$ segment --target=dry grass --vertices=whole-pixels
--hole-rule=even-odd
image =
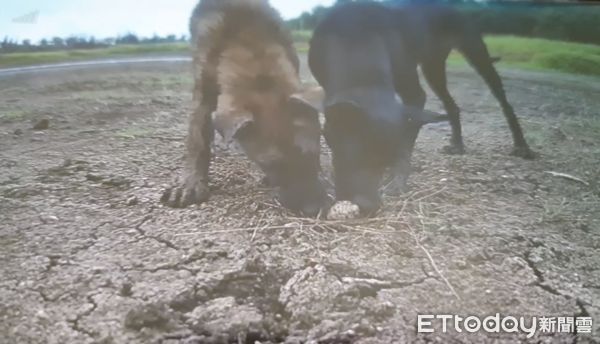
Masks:
[[[235,228],[227,228],[223,226],[215,229],[176,234],[176,237],[197,237],[237,233],[250,233],[250,241],[254,241],[259,233],[270,231],[277,231],[301,233],[316,240],[326,240],[332,243],[344,241],[350,236],[380,236],[384,237],[402,235],[412,239],[418,249],[422,251],[431,267],[455,297],[460,300],[459,295],[438,264],[434,254],[424,245],[424,240],[430,227],[441,226],[441,221],[444,217],[445,202],[443,197],[447,187],[443,186],[413,191],[401,197],[389,199],[385,208],[372,217],[349,220],[327,220],[322,215],[316,218],[300,218],[285,212],[280,206],[269,204],[264,205],[276,207],[280,212],[262,214],[256,224],[245,227]]]

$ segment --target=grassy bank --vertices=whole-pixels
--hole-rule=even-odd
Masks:
[[[158,54],[185,54],[189,52],[189,45],[186,43],[164,43],[166,44],[120,45],[107,48],[78,50],[70,50],[46,52],[18,53],[0,54],[0,68],[7,68],[19,66],[26,66],[40,64],[45,64],[76,61],[100,59],[130,56],[138,56]]]
[[[600,76],[600,46],[539,39],[525,38],[510,36],[488,36],[485,40],[492,56],[501,57],[500,66],[513,67],[544,71],[556,71],[577,74]],[[450,57],[450,63],[465,63],[461,55],[455,52]]]
[[[554,71],[578,74],[600,76],[600,46],[556,41],[508,36],[486,36],[486,42],[492,55],[501,57],[500,66],[512,68],[520,68],[544,71]],[[70,61],[76,61],[116,57],[161,54],[185,54],[189,52],[189,45],[184,43],[166,44],[124,45],[101,49],[30,53],[0,54],[0,68]],[[311,33],[307,31],[300,31],[292,33],[299,51],[304,53],[308,51],[308,43]],[[457,53],[453,53],[448,61],[452,64],[464,64],[462,57]]]

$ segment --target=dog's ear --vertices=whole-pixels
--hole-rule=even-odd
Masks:
[[[448,115],[422,109],[416,107],[403,105],[402,110],[409,120],[421,125],[446,121],[449,119]]]
[[[249,136],[254,130],[254,116],[250,113],[242,112],[244,113],[234,114],[230,113],[226,114],[216,112],[212,114],[212,119],[214,127],[223,138],[225,142],[229,143],[234,140],[242,139]]]
[[[309,103],[296,95],[292,95],[288,100],[287,105],[288,112],[291,118],[294,138],[293,139],[294,145],[304,152],[320,152],[320,143],[321,127],[319,119],[319,111]]]

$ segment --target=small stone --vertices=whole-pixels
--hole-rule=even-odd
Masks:
[[[132,181],[124,177],[120,176],[116,176],[102,182],[103,185],[109,187],[121,187],[131,185]]]
[[[119,292],[121,296],[126,297],[130,297],[133,295],[133,291],[132,290],[133,286],[131,282],[127,281],[128,282],[124,282],[121,287]]]
[[[17,129],[14,131],[14,135],[19,136],[23,135],[23,130],[21,129]]]
[[[130,310],[125,317],[124,326],[129,329],[140,331],[144,328],[158,328],[165,329],[170,323],[173,316],[171,310],[166,305],[160,304],[147,304]]]
[[[224,298],[214,299],[206,303],[197,307],[191,312],[185,314],[186,322],[194,331],[206,331],[210,333],[237,333],[250,330],[254,331],[258,331],[262,330],[263,316],[258,309],[250,305],[238,305],[234,297],[225,297]]]
[[[106,278],[103,282],[101,282],[99,286],[105,288],[109,288],[113,287],[113,283],[111,279],[110,278]]]
[[[95,266],[91,268],[91,272],[94,274],[102,274],[105,270],[105,268],[100,266]]]
[[[90,173],[86,175],[86,179],[89,181],[95,182],[99,182],[105,179],[101,176]]]
[[[457,261],[456,263],[456,267],[460,270],[464,270],[468,268],[468,264],[464,261]]]
[[[48,314],[42,309],[36,313],[36,318],[40,320],[48,320],[49,318]]]
[[[54,223],[59,221],[59,218],[53,215],[42,215],[41,217],[40,215],[40,220],[45,224],[50,223]]]
[[[49,129],[49,120],[47,119],[43,119],[39,121],[33,126],[34,131],[35,130],[45,130]]]
[[[134,206],[140,203],[137,197],[136,196],[132,196],[127,199],[126,204],[128,206]]]

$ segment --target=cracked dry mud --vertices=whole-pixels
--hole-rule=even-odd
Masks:
[[[450,132],[447,123],[424,128],[414,157],[415,171],[410,182],[411,192],[398,198],[385,197],[385,206],[375,219],[327,222],[295,218],[280,208],[260,182],[261,174],[240,153],[217,142],[210,203],[182,210],[163,207],[158,201],[164,186],[180,172],[187,117],[191,107],[191,73],[187,64],[148,64],[0,78],[0,343],[300,343],[304,342],[337,343],[594,343],[600,337],[600,137],[598,121],[600,83],[597,79],[502,70],[507,91],[534,149],[542,155],[536,162],[510,157],[510,135],[497,105],[479,78],[469,68],[451,68],[450,88],[463,110],[468,155],[447,156],[440,153]],[[417,314],[492,315],[496,313],[519,316],[593,316],[594,335],[539,335],[529,340],[522,334],[416,334]],[[590,186],[549,175],[546,171],[568,173],[590,182]],[[43,118],[50,119],[47,131],[31,130]],[[441,110],[440,102],[430,95],[427,108]],[[324,151],[324,171],[331,173],[328,152]]]

